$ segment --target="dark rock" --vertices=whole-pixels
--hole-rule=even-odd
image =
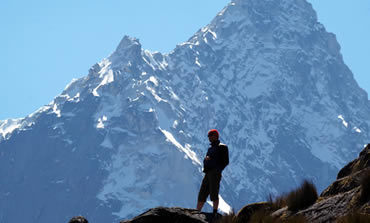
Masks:
[[[336,195],[320,201],[316,203],[310,207],[297,213],[297,215],[304,215],[307,221],[307,222],[322,223],[326,223],[335,222],[336,219],[352,211],[351,206],[351,201],[359,191],[359,187],[355,189],[348,192],[342,193]]]
[[[271,215],[272,216],[276,218],[278,218],[283,219],[288,217],[292,215],[292,212],[288,210],[288,207],[286,206],[284,207],[279,209],[273,212]]]
[[[335,222],[340,217],[353,213],[370,214],[370,201],[363,202],[360,200],[362,187],[361,185],[364,178],[370,171],[370,145],[369,143],[360,154],[359,157],[348,164],[338,173],[338,179],[322,192],[315,204],[301,211],[294,213],[288,211],[287,207],[278,210],[270,215],[284,221],[292,219],[296,216],[304,216],[307,222],[320,223],[328,223]]]
[[[370,170],[370,168],[367,168],[363,171],[358,171],[355,173],[351,175],[343,177],[335,181],[327,188],[321,193],[320,197],[326,197],[336,195],[340,193],[344,193],[349,191],[361,185],[361,179],[365,176],[366,172],[366,170]]]
[[[360,154],[358,158],[346,165],[338,174],[337,180],[331,184],[328,188],[324,190],[320,196],[319,201],[310,207],[296,214],[303,214],[306,218],[308,222],[335,222],[337,218],[356,212],[364,214],[370,214],[370,202],[364,203],[360,201],[361,187],[361,182],[368,173],[370,169],[370,144],[368,144]]]
[[[321,193],[320,197],[326,197],[336,195],[342,193],[347,192],[359,186],[360,186],[362,180],[370,169],[370,144],[368,144],[363,150],[360,154],[358,158],[352,161],[339,171],[338,175],[337,180],[333,183]]]
[[[88,221],[85,217],[81,216],[75,216],[77,217],[73,217],[68,223],[88,223]]]
[[[267,202],[261,202],[257,203],[249,204],[240,209],[236,216],[237,218],[237,222],[240,223],[244,222],[248,222],[253,214],[257,211],[263,211],[270,212],[272,208],[271,209],[271,204]]]
[[[214,214],[201,212],[195,209],[189,209],[177,207],[167,208],[169,207],[158,207],[156,208],[150,209],[142,214],[130,220],[124,220],[120,223],[159,223],[157,222],[166,223],[164,222],[173,223],[208,223],[212,222],[215,218]],[[218,214],[217,217],[221,217]]]
[[[337,179],[339,179],[349,175],[366,168],[369,167],[370,167],[370,144],[369,144],[362,150],[364,151],[360,152],[359,158],[356,159],[352,161],[339,171],[338,176],[337,174]]]
[[[370,202],[366,203],[368,204],[363,205],[363,207],[358,211],[362,213],[369,214],[370,216]]]

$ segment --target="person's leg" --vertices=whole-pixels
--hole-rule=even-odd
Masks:
[[[219,202],[219,200],[214,200],[213,203],[213,213],[217,213]]]
[[[213,212],[216,213],[217,213],[218,208],[219,204],[219,199],[218,197],[220,184],[221,176],[221,172],[217,171],[212,171],[209,175],[210,181],[209,179],[210,189],[210,194],[211,200],[213,203]]]
[[[202,207],[204,206],[205,202],[201,201],[199,201],[198,200],[196,209],[199,211],[201,211]]]
[[[207,174],[206,174],[203,179],[201,185],[200,190],[198,196],[198,200],[196,209],[200,211],[201,211],[209,194],[209,183]]]

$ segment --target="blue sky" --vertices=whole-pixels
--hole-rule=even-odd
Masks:
[[[0,108],[0,120],[23,117],[31,113],[54,99],[73,78],[77,78],[85,76],[92,65],[106,57],[114,50],[123,36],[128,35],[139,38],[144,49],[166,53],[170,51],[178,44],[185,41],[203,26],[207,25],[212,19],[231,0],[188,0],[184,1],[162,0],[153,1],[145,0],[73,0],[56,1],[38,0],[31,1],[21,0],[2,0],[0,7],[0,25],[1,29],[0,42],[0,93],[1,97]],[[349,1],[345,0],[309,0],[317,12],[319,20],[329,31],[335,33],[341,46],[345,62],[353,72],[356,80],[363,89],[370,93],[370,0]]]

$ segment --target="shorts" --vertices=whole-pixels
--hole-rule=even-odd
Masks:
[[[205,175],[202,181],[202,182],[198,196],[198,201],[203,202],[205,202],[208,196],[209,194],[210,196],[211,201],[217,201],[218,199],[219,190],[221,178],[221,172],[217,170],[209,170]]]

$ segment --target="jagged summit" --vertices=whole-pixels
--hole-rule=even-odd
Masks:
[[[142,47],[139,41],[139,39],[125,35],[121,41],[120,42],[115,51],[112,55],[111,58],[114,57],[129,57],[133,59],[140,57],[141,51],[142,51]]]
[[[141,43],[140,45],[139,39],[125,35],[120,42],[116,49],[117,50],[126,50],[128,48],[132,47],[133,45],[140,46],[141,49]]]
[[[272,1],[249,1],[242,0],[238,1],[233,1],[218,14],[206,28],[201,29],[200,33],[211,30],[219,34],[220,39],[231,39],[236,37],[234,36],[244,37],[238,41],[249,40],[248,36],[252,34],[255,38],[262,37],[268,37],[276,39],[281,35],[288,35],[288,32],[296,32],[288,38],[281,39],[281,40],[290,41],[297,39],[295,35],[299,36],[306,35],[315,31],[318,29],[325,29],[321,24],[317,22],[317,16],[310,3],[304,0],[294,1],[284,1],[280,0]]]
[[[0,137],[0,178],[9,180],[0,183],[0,221],[8,222],[16,216],[20,221],[48,222],[56,218],[65,219],[68,212],[72,215],[82,214],[98,221],[128,218],[155,206],[180,206],[188,208],[194,206],[202,175],[201,166],[208,144],[206,133],[210,128],[218,128],[222,139],[230,147],[230,164],[224,171],[221,192],[221,209],[226,211],[232,207],[236,209],[249,202],[264,200],[268,194],[279,194],[296,187],[304,177],[312,180],[321,191],[333,180],[340,167],[357,155],[358,151],[370,138],[370,106],[366,92],[360,88],[342,59],[339,46],[333,34],[328,33],[318,21],[310,4],[303,0],[254,1],[233,1],[219,13],[209,25],[202,28],[186,42],[178,45],[171,53],[165,55],[143,49],[136,38],[125,36],[112,54],[94,65],[86,76],[73,81],[50,103],[24,119],[16,121],[6,138]],[[1,122],[0,132],[5,132],[10,127]],[[25,210],[20,219],[16,211],[20,209]]]

